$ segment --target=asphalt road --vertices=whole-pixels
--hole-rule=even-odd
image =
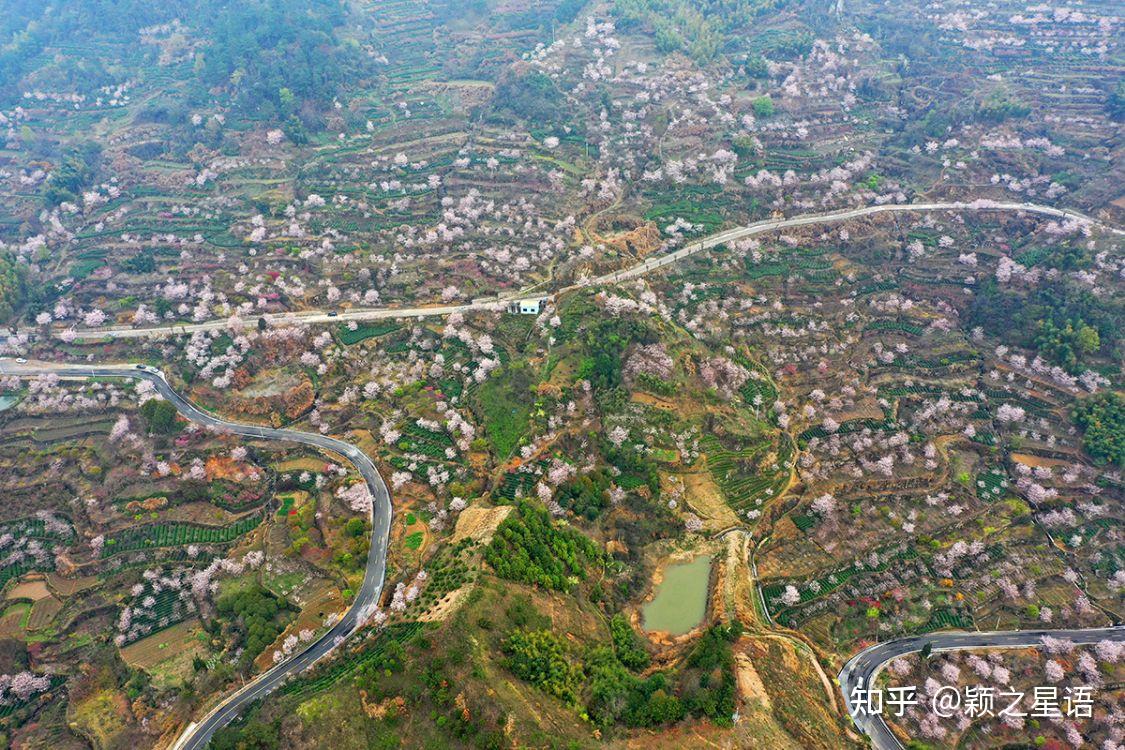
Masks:
[[[1108,628],[1073,630],[1045,630],[982,632],[944,632],[890,641],[867,648],[854,656],[845,664],[838,677],[847,708],[857,728],[871,739],[872,746],[878,750],[902,750],[903,746],[889,728],[881,716],[866,713],[853,705],[852,694],[857,687],[864,691],[869,690],[885,665],[897,657],[921,651],[927,642],[931,644],[933,652],[957,650],[1000,648],[1022,648],[1040,645],[1043,636],[1069,639],[1080,645],[1092,644],[1104,639],[1125,641],[1125,625]]]
[[[371,524],[372,532],[364,579],[350,608],[330,629],[300,652],[263,673],[226,698],[199,721],[190,725],[173,746],[173,750],[202,750],[217,730],[234,720],[248,705],[274,690],[289,676],[299,673],[329,653],[363,623],[377,605],[384,583],[386,554],[392,511],[388,490],[371,459],[354,445],[322,435],[225,421],[203,411],[174,391],[157,369],[151,368],[142,370],[133,365],[99,366],[72,366],[33,362],[22,364],[9,360],[0,360],[0,375],[32,376],[50,373],[65,379],[85,379],[95,377],[122,377],[151,382],[159,394],[175,406],[182,415],[196,423],[253,439],[286,441],[312,446],[338,455],[352,464],[365,480],[373,498]]]
[[[938,202],[909,204],[889,204],[760,221],[746,226],[723,231],[689,244],[674,252],[646,259],[629,268],[584,280],[576,284],[549,292],[538,293],[514,292],[494,298],[453,305],[439,305],[404,308],[353,308],[335,313],[321,310],[268,314],[261,316],[272,326],[296,323],[313,324],[405,318],[441,317],[460,312],[501,308],[511,301],[557,294],[586,286],[609,285],[638,277],[719,245],[775,231],[817,224],[839,222],[885,213],[943,211],[987,211],[1024,212],[1064,219],[1071,218],[1090,222],[1118,235],[1125,235],[1124,231],[1072,210],[1029,203],[989,203],[985,205],[961,202]],[[103,340],[109,338],[158,338],[190,334],[197,331],[221,331],[230,328],[226,318],[191,324],[176,324],[142,328],[110,328],[75,330],[78,340]],[[53,328],[50,335],[57,336],[63,332],[63,328]],[[29,328],[24,333],[37,334],[42,330]],[[252,319],[245,322],[249,325],[255,323]]]
[[[160,374],[122,367],[60,367],[52,365],[14,365],[0,362],[0,373],[23,373],[54,372],[61,376],[84,377],[114,375],[148,380],[189,419],[249,437],[293,441],[322,448],[347,458],[363,475],[374,497],[371,545],[364,582],[351,609],[329,632],[291,659],[269,670],[218,706],[197,725],[189,726],[173,750],[203,748],[215,730],[230,722],[248,704],[270,692],[289,675],[301,671],[330,651],[337,643],[353,631],[380,596],[385,572],[385,546],[392,512],[386,487],[370,459],[355,447],[341,441],[314,434],[226,422],[201,411],[174,392]],[[891,204],[762,221],[712,235],[666,255],[646,259],[630,268],[605,274],[559,290],[554,294],[585,286],[609,285],[635,278],[716,246],[783,229],[849,220],[882,213],[940,211],[1015,211],[1091,222],[1121,236],[1125,231],[1071,210],[1029,203],[947,203]],[[928,640],[935,651],[973,648],[1034,646],[1047,630],[1005,633],[950,633],[893,641],[872,647],[851,658],[839,675],[846,703],[858,727],[870,735],[879,750],[898,750],[901,746],[879,716],[856,715],[849,697],[855,685],[868,686],[887,662],[902,654],[919,651]],[[518,293],[457,305],[404,308],[359,308],[332,314],[319,310],[265,315],[269,324],[363,321],[409,317],[445,316],[458,312],[495,308],[529,295]],[[78,338],[88,340],[111,338],[158,338],[202,331],[225,330],[228,326],[226,319],[199,323],[140,328],[120,328],[77,331]],[[1125,629],[1118,628],[1087,631],[1055,631],[1049,634],[1072,638],[1081,644],[1106,638],[1125,639]]]

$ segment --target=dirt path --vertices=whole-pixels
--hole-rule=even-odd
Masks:
[[[813,646],[804,639],[801,635],[777,628],[770,623],[761,621],[757,604],[760,595],[750,559],[752,537],[747,531],[735,530],[728,534],[727,562],[731,560],[732,548],[740,551],[742,568],[748,585],[751,606],[749,608],[752,625],[751,634],[754,638],[782,641],[791,644],[798,659],[803,654],[810,660],[834,712],[838,714],[845,713],[840,704],[838,692],[833,681],[824,670]],[[741,668],[738,675],[741,688],[743,679],[747,680],[746,689],[754,688],[749,672],[744,675]],[[859,741],[859,736],[849,729],[847,733],[850,738]],[[765,703],[768,708],[770,702],[766,694]],[[735,577],[727,575],[728,582]]]
[[[827,696],[835,711],[841,712],[837,696],[837,691],[832,681],[825,671],[809,645],[801,638],[776,632],[769,632],[754,635],[759,638],[783,641],[794,645],[795,652],[799,655],[806,651],[810,651],[810,653],[805,654],[809,659],[818,675]]]

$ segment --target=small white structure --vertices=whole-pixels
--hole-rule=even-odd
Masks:
[[[513,314],[532,315],[538,315],[541,311],[542,307],[546,304],[548,298],[544,298],[524,299],[511,302],[508,307],[508,311]]]

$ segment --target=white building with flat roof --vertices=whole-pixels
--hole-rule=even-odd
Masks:
[[[538,315],[547,301],[547,298],[535,298],[512,301],[508,307],[508,311],[513,314],[534,315]]]

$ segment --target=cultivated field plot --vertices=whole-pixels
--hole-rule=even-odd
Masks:
[[[160,684],[173,685],[185,680],[192,670],[192,660],[206,653],[206,644],[199,639],[203,632],[197,619],[185,621],[130,644],[120,651],[125,662],[151,675]]]

